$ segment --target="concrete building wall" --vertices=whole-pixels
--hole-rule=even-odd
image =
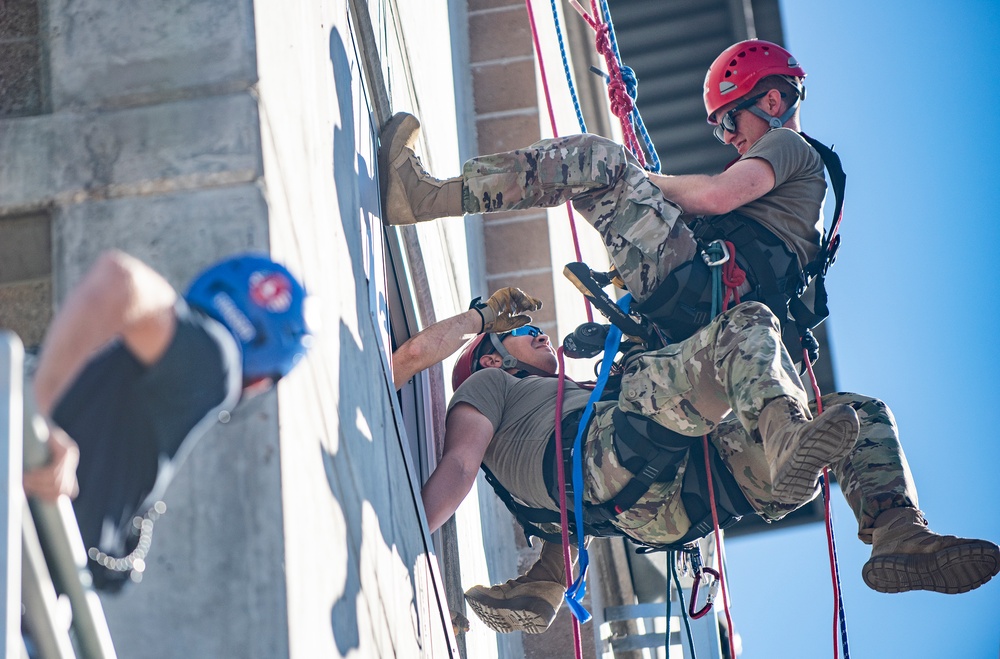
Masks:
[[[41,288],[28,306],[37,314],[48,293],[57,305],[102,250],[118,247],[144,259],[180,289],[200,269],[228,253],[268,249],[300,276],[318,301],[316,345],[309,357],[276,391],[243,404],[230,422],[213,430],[199,443],[167,493],[168,514],[158,522],[143,583],[103,599],[120,657],[449,656],[455,648],[432,547],[421,518],[416,471],[401,440],[402,424],[390,382],[386,268],[374,153],[378,122],[358,55],[358,41],[346,2],[300,3],[192,0],[171,3],[50,0],[33,19],[32,3],[19,0],[7,4],[25,37],[0,29],[0,52],[27,52],[21,105],[0,116],[0,235],[45,245],[45,228],[51,227],[50,262],[0,268],[0,320],[10,313],[19,294]],[[454,311],[469,289],[456,290],[453,260],[461,270],[466,252],[461,223],[446,232],[425,231],[419,241],[435,259],[426,272],[443,292],[442,313]],[[399,96],[415,98],[412,80],[442,81],[435,62],[412,62],[400,43],[383,42],[384,71]],[[457,152],[454,122],[444,110],[435,153]],[[381,34],[398,34],[398,15],[373,5],[369,16]],[[441,11],[409,18],[433,26]],[[0,78],[11,90],[8,61],[4,60]]]

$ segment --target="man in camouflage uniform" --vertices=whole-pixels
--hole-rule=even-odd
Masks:
[[[628,359],[618,400],[598,403],[584,440],[584,501],[593,504],[610,500],[633,476],[619,461],[612,415],[615,408],[640,414],[687,436],[706,433],[756,513],[768,520],[777,521],[818,495],[817,478],[823,466],[830,466],[859,523],[859,539],[872,546],[872,556],[863,569],[864,582],[883,593],[919,589],[958,594],[982,585],[1000,570],[1000,548],[991,542],[937,535],[926,527],[892,414],[882,401],[845,392],[823,396],[826,412],[814,421],[790,418],[789,408],[805,403],[801,383],[778,336],[776,319],[765,306],[751,301],[728,311],[686,341]],[[546,492],[540,461],[530,451],[552,440],[557,379],[524,375],[525,366],[555,374],[556,360],[547,336],[499,336],[505,349],[519,361],[515,367],[505,371],[496,356],[473,341],[459,359],[470,358],[474,372],[457,386],[449,411],[443,458],[422,492],[432,532],[451,515],[468,492],[480,461],[489,468],[514,497],[532,507],[559,509]],[[494,631],[544,632],[560,607],[565,586],[561,547],[543,542],[541,556],[525,575],[493,587],[475,586],[465,593],[470,606]],[[622,534],[649,544],[670,544],[682,537],[691,526],[679,492],[688,465],[685,459],[672,482],[654,483],[639,501],[612,521]],[[567,380],[563,413],[565,418],[585,404],[590,392]],[[846,449],[830,437],[848,437]],[[730,402],[735,414],[726,416]]]
[[[474,158],[466,162],[461,176],[441,181],[425,171],[413,151],[420,125],[413,115],[397,113],[382,130],[379,164],[384,196],[383,220],[390,224],[407,224],[443,217],[554,206],[569,202],[602,235],[610,257],[641,310],[678,340],[689,336],[698,327],[683,321],[684,329],[674,326],[675,284],[681,286],[701,262],[699,242],[688,223],[697,217],[710,235],[720,230],[729,241],[728,222],[748,229],[760,241],[779,243],[773,258],[792,260],[800,270],[819,256],[822,233],[822,207],[826,191],[823,157],[800,133],[799,102],[804,96],[804,71],[788,52],[775,44],[754,39],[731,46],[712,64],[705,81],[705,102],[709,123],[717,125],[716,136],[736,149],[741,156],[719,176],[669,176],[646,172],[622,145],[592,134],[542,140],[524,149]],[[769,261],[762,269],[781,268],[773,275],[784,282],[789,261]],[[757,296],[783,295],[787,292],[759,290]],[[751,291],[749,279],[738,293]],[[750,275],[766,279],[767,271]],[[660,289],[670,277],[671,285]]]
[[[688,340],[634,356],[624,365],[619,400],[599,404],[584,441],[584,500],[592,505],[609,500],[633,475],[617,461],[612,413],[616,407],[643,415],[680,434],[695,437],[715,429],[732,409],[747,439],[729,450],[735,456],[754,448],[754,466],[765,470],[758,474],[739,473],[761,487],[767,502],[795,508],[814,498],[822,466],[840,461],[853,449],[858,433],[858,416],[849,405],[833,405],[813,421],[801,411],[807,408],[806,392],[781,341],[777,319],[765,305],[749,301],[722,314]],[[559,510],[548,492],[541,456],[554,430],[557,380],[551,377],[525,376],[526,372],[555,374],[557,361],[547,336],[539,334],[499,337],[503,347],[518,361],[510,368],[494,354],[480,352],[480,340],[466,348],[458,363],[473,363],[465,382],[454,380],[457,389],[449,407],[443,457],[423,488],[423,500],[432,532],[452,515],[471,488],[479,464],[485,464],[514,497],[531,507]],[[692,526],[680,498],[683,467],[672,481],[653,484],[642,498],[611,522],[624,534],[650,545],[677,542]],[[534,631],[544,630],[562,599],[554,581],[537,581],[524,586],[545,605]],[[586,406],[590,391],[567,381],[563,410],[564,418]],[[503,628],[502,621],[492,620],[496,628]]]

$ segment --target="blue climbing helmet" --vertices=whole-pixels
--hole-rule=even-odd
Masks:
[[[305,290],[292,274],[283,266],[260,254],[241,254],[226,259],[206,269],[193,280],[185,296],[188,303],[223,324],[239,342],[242,352],[244,381],[272,378],[277,380],[287,374],[306,352],[309,342],[309,331],[304,316]]]

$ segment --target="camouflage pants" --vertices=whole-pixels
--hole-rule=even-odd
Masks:
[[[849,404],[857,411],[861,423],[859,437],[854,449],[846,458],[830,467],[858,522],[858,538],[871,545],[873,524],[878,515],[891,508],[904,507],[919,508],[917,491],[899,440],[898,430],[891,411],[881,400],[853,393],[831,393],[822,397],[824,405]],[[771,496],[769,471],[759,434],[749,433],[736,419],[728,419],[709,434],[709,439],[718,450],[746,496],[759,515],[769,521],[778,521],[798,506],[775,502]],[[691,524],[680,497],[680,488],[686,468],[704,468],[699,464],[684,465],[671,483],[654,483],[647,494],[616,520],[616,525],[624,532],[640,540],[653,544],[671,544],[688,532]],[[631,478],[631,474],[618,461],[614,446],[616,439],[610,412],[616,403],[599,403],[585,453],[587,464],[586,491],[587,500],[596,503],[611,499]]]
[[[837,404],[849,404],[857,411],[860,422],[860,433],[855,447],[847,457],[830,467],[859,524],[859,539],[870,545],[874,519],[882,512],[895,507],[919,507],[916,488],[899,440],[898,429],[891,411],[881,400],[852,393],[831,393],[822,397],[824,408]],[[747,498],[765,520],[778,520],[798,507],[775,502],[770,495],[770,476],[759,433],[748,433],[738,421],[730,420],[720,425],[709,437],[736,479]]]
[[[640,354],[626,365],[617,406],[624,411],[640,414],[673,431],[692,437],[699,437],[716,429],[730,411],[734,412],[738,426],[748,436],[755,436],[760,412],[769,401],[785,395],[807,406],[807,398],[800,379],[781,341],[778,320],[765,305],[755,302],[746,302],[724,312],[690,338],[658,350]],[[673,482],[654,484],[634,506],[617,517],[615,525],[637,539],[652,544],[668,544],[676,541],[688,531],[690,523],[680,499],[680,489],[685,467],[681,467]],[[612,413],[615,402],[600,405],[589,432],[584,454],[588,475],[585,484],[585,496],[592,503],[610,500],[633,476],[617,459]]]
[[[771,399],[786,395],[806,406],[806,397],[800,380],[780,340],[776,317],[763,305],[750,301],[725,312],[689,339],[640,356],[627,365],[618,402],[599,403],[584,451],[586,468],[585,497],[593,504],[611,499],[633,476],[619,461],[614,446],[617,439],[612,420],[613,406],[643,415],[672,430],[694,437],[707,433],[753,507],[763,518],[776,521],[798,507],[776,502],[771,495],[770,473],[757,426],[758,414]],[[870,543],[872,525],[878,514],[891,507],[918,506],[916,491],[898,439],[898,431],[890,411],[881,401],[852,394],[831,394],[824,397],[824,404],[850,403],[858,412],[862,427],[856,447],[842,462],[830,466],[859,522],[859,538]],[[682,466],[673,482],[656,484],[630,509],[616,518],[616,525],[632,537],[653,544],[668,544],[682,537],[691,526],[679,494],[685,470],[701,465]],[[722,421],[732,407],[733,415]]]
[[[747,432],[755,433],[760,412],[769,401],[784,396],[797,400],[804,408],[807,404],[806,392],[789,355],[782,344],[778,320],[766,306],[757,302],[745,302],[721,314],[688,339],[657,350],[642,353],[627,364],[622,379],[618,406],[624,411],[641,414],[674,431],[687,436],[700,436],[709,432],[732,410]]]
[[[639,301],[646,300],[669,273],[696,256],[697,244],[691,231],[679,218],[682,210],[666,198],[622,145],[595,135],[583,134],[540,141],[525,149],[474,158],[464,164],[463,206],[467,214],[555,206],[571,201],[578,212],[601,233],[611,258],[633,296]]]

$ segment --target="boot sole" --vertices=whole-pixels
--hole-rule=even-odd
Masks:
[[[947,548],[931,554],[902,554],[873,557],[863,566],[862,575],[865,582],[871,589],[884,593],[897,593],[915,590],[924,590],[948,594],[956,594],[968,592],[990,581],[1000,570],[1000,551],[994,543],[978,540],[973,540],[965,544]]]
[[[793,504],[805,503],[813,498],[816,492],[818,477],[824,468],[839,461],[849,454],[855,445],[860,428],[858,417],[854,409],[844,405],[838,416],[829,419],[823,429],[814,431],[808,439],[808,446],[802,449],[802,454],[790,461],[784,473],[775,475],[772,494],[779,502]]]
[[[474,588],[465,594],[465,599],[476,614],[488,627],[499,633],[509,633],[515,631],[521,631],[531,634],[540,634],[548,629],[555,617],[557,611],[538,596],[526,596],[507,599],[496,599]]]

